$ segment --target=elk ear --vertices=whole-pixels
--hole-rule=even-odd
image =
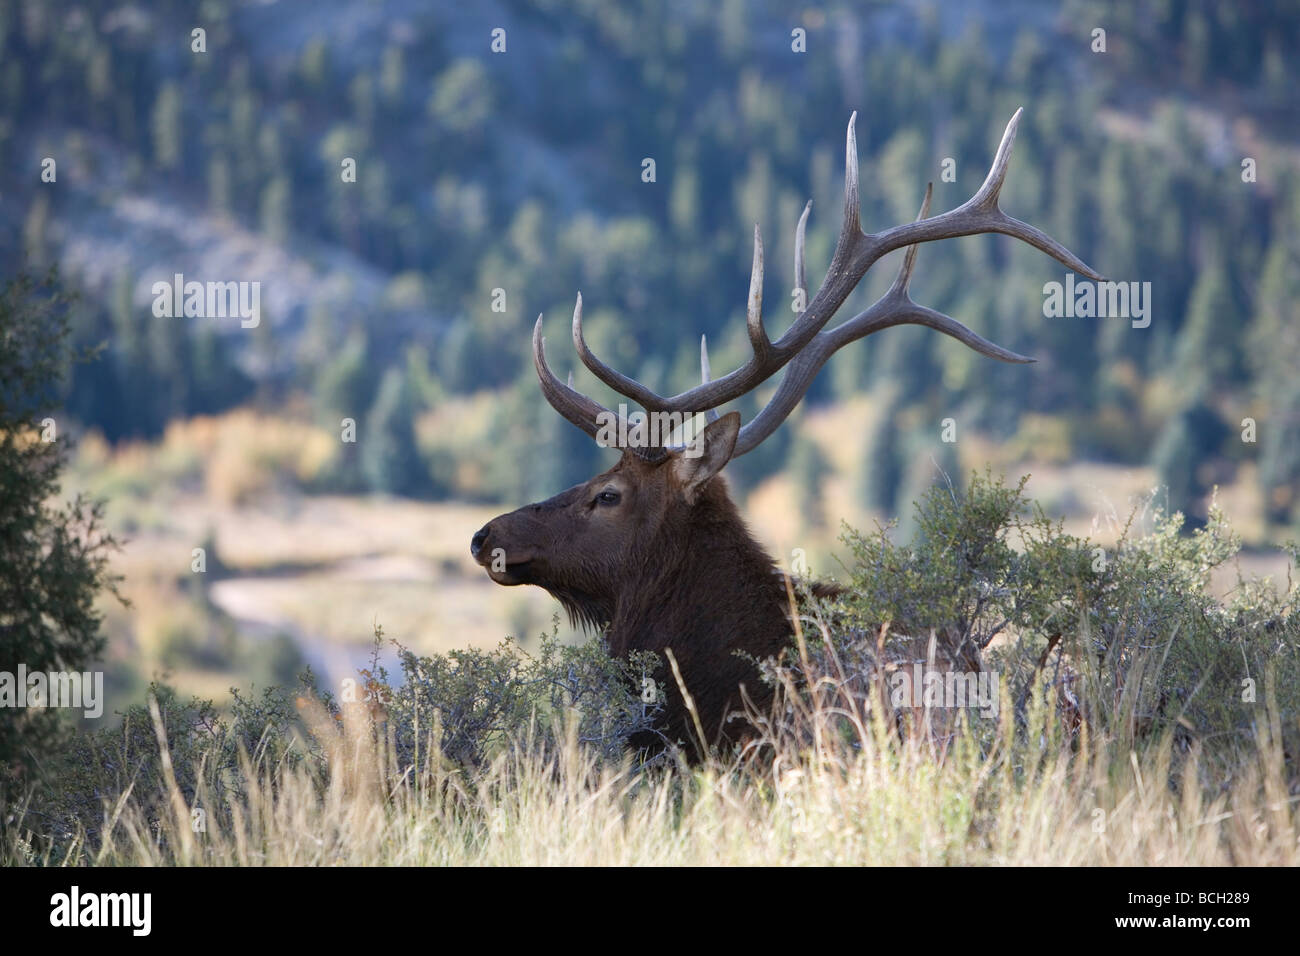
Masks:
[[[694,504],[700,488],[723,468],[730,459],[735,446],[740,428],[740,416],[738,412],[732,412],[708,424],[685,448],[675,452],[671,465],[673,477],[679,486],[688,504]]]

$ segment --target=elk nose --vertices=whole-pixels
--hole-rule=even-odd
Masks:
[[[472,557],[477,558],[487,538],[488,532],[486,526],[473,535],[470,548]]]

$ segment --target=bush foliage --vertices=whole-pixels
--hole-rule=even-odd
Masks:
[[[917,504],[918,537],[910,544],[894,544],[886,527],[868,535],[846,530],[848,582],[834,598],[799,597],[799,634],[785,660],[765,664],[765,677],[784,688],[772,713],[755,716],[764,731],[756,747],[718,756],[717,772],[757,773],[774,787],[781,778],[761,776],[810,758],[848,760],[879,747],[931,746],[941,762],[950,751],[989,768],[1025,767],[1050,750],[1047,740],[1093,769],[1098,758],[1127,767],[1130,753],[1149,754],[1173,786],[1190,778],[1207,799],[1224,799],[1242,779],[1252,780],[1266,749],[1269,775],[1294,791],[1300,692],[1300,624],[1294,587],[1280,593],[1265,581],[1242,581],[1220,598],[1211,590],[1211,573],[1236,555],[1239,545],[1217,508],[1205,528],[1184,535],[1180,515],[1151,514],[1144,533],[1132,519],[1114,549],[1102,549],[1065,532],[1025,499],[1024,488],[976,475],[965,494],[935,487]],[[496,648],[421,657],[399,646],[399,674],[390,676],[377,659],[337,693],[318,693],[309,671],[298,695],[273,687],[257,698],[236,694],[228,714],[155,685],[148,704],[128,709],[119,728],[79,736],[47,766],[51,773],[7,821],[22,829],[23,854],[46,861],[86,859],[126,807],[162,841],[186,839],[169,821],[201,808],[222,834],[238,830],[251,792],[273,797],[290,778],[322,800],[339,793],[396,794],[401,788],[435,786],[468,801],[479,783],[501,788],[503,759],[558,760],[579,751],[592,767],[644,775],[648,766],[629,757],[628,740],[653,726],[662,689],[646,686],[654,655],[615,661],[598,638],[578,647],[558,643],[554,626],[532,655],[508,639]],[[928,668],[997,674],[999,713],[949,707],[939,714],[893,706],[881,690],[891,673],[917,662]],[[357,749],[377,748],[386,756],[363,774],[355,768]],[[675,765],[670,756],[651,762],[650,774]]]
[[[58,391],[70,362],[80,357],[67,345],[70,300],[53,273],[41,282],[22,276],[0,285],[0,669],[15,678],[20,664],[29,672],[82,671],[104,650],[95,601],[103,588],[116,593],[116,579],[108,569],[108,555],[116,543],[104,530],[101,504],[80,496],[67,503],[55,500],[67,455],[66,418],[54,417]],[[65,729],[51,708],[0,706],[0,801],[23,787],[44,753],[57,746]]]
[[[1241,549],[1221,509],[1212,503],[1207,525],[1186,535],[1181,514],[1151,510],[1143,533],[1131,517],[1113,549],[1067,534],[1024,496],[1025,478],[1013,487],[987,476],[974,476],[965,495],[936,485],[916,505],[917,536],[911,544],[894,544],[887,526],[868,536],[847,528],[843,538],[852,555],[847,589],[833,602],[804,597],[805,650],[791,651],[785,664],[801,688],[832,680],[867,707],[876,702],[891,673],[916,661],[943,670],[992,672],[1022,722],[1028,701],[1046,694],[1068,724],[1133,745],[1171,733],[1184,750],[1196,742],[1217,755],[1230,776],[1236,748],[1252,745],[1267,691],[1275,696],[1286,751],[1294,755],[1300,742],[1300,588],[1240,576],[1224,597],[1212,590],[1212,573],[1227,566]]]

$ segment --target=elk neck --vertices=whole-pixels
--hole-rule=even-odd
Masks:
[[[770,653],[779,648],[790,631],[784,593],[772,559],[750,533],[719,476],[705,484],[695,505],[670,514],[656,531],[654,540],[642,541],[625,585],[616,597],[608,635],[611,652],[621,655],[638,648],[660,652],[671,646],[679,662],[730,653],[732,648],[743,646],[752,652]]]

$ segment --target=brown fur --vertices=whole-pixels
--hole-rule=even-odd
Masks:
[[[588,627],[606,627],[610,652],[621,657],[633,650],[672,651],[709,745],[744,739],[751,729],[743,718],[723,719],[741,706],[740,686],[761,709],[771,697],[755,666],[736,651],[761,659],[780,653],[791,635],[784,581],[773,560],[752,537],[717,473],[730,454],[739,420],[733,413],[708,426],[704,456],[693,460],[676,455],[652,464],[627,451],[615,467],[554,497],[495,518],[476,535],[471,550],[493,579],[504,585],[535,584],[558,598],[574,621]],[[667,687],[666,713],[661,730],[671,739],[695,745],[698,735],[670,667],[653,676]],[[619,494],[618,504],[601,503],[602,491]]]

